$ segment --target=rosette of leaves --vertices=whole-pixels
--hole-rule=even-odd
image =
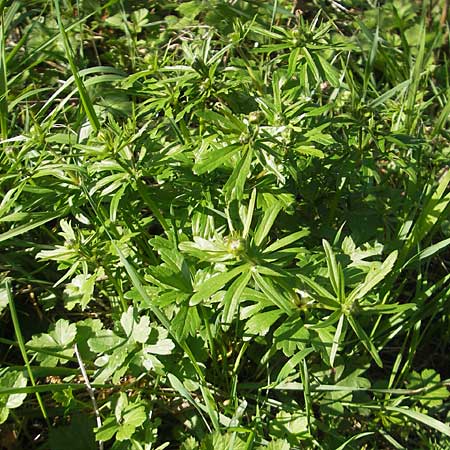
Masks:
[[[277,311],[278,317],[282,314],[290,315],[296,310],[295,297],[291,283],[296,281],[287,268],[303,249],[292,245],[309,234],[308,230],[304,229],[272,241],[269,235],[277,217],[285,207],[282,200],[272,195],[261,195],[259,201],[259,212],[255,212],[257,197],[255,189],[249,201],[248,208],[241,208],[239,220],[234,224],[228,210],[218,217],[200,213],[195,216],[195,231],[199,233],[190,240],[182,239],[177,249],[170,241],[159,239],[152,241],[158,245],[158,250],[164,261],[163,267],[149,267],[147,278],[165,291],[167,302],[176,302],[181,305],[180,311],[184,308],[195,309],[199,305],[209,306],[214,303],[218,303],[222,327],[226,330],[237,316],[243,300],[258,303],[263,310],[267,308]],[[227,218],[227,226],[215,226],[216,221],[220,221],[223,217]],[[251,222],[257,222],[253,230]]]

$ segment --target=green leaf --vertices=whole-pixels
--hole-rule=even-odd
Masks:
[[[334,335],[332,347],[330,353],[330,364],[333,368],[334,366],[334,362],[338,349],[340,343],[345,339],[345,335],[342,332],[345,316],[344,314],[341,314],[339,318],[338,325],[337,324],[335,335]]]
[[[199,448],[201,450],[231,450],[229,449],[238,450],[246,450],[247,448],[245,441],[238,436],[233,433],[228,433],[222,434],[219,432],[215,432],[209,434],[203,439]]]
[[[150,320],[148,316],[143,316],[138,321],[137,312],[131,305],[127,311],[123,313],[121,317],[120,322],[125,333],[128,338],[133,340],[139,343],[144,343],[148,340],[150,333]]]
[[[450,437],[450,427],[442,422],[430,416],[414,410],[400,407],[391,406],[387,406],[384,408],[388,411],[395,412],[408,417],[415,421],[416,421],[436,430],[445,435]]]
[[[275,221],[278,215],[282,208],[282,202],[274,201],[266,210],[262,219],[255,231],[254,240],[256,245],[260,246],[262,242],[267,236]]]
[[[232,284],[228,289],[225,295],[224,300],[224,308],[222,316],[222,320],[223,326],[227,329],[233,320],[238,307],[241,296],[243,291],[251,278],[251,271],[249,270],[246,272],[241,274]]]
[[[80,274],[73,278],[69,284],[67,284],[64,290],[64,301],[65,305],[68,310],[72,310],[76,305],[80,304],[83,311],[87,306],[93,297],[94,287],[95,287],[96,275],[86,274]]]
[[[325,252],[327,265],[328,267],[328,272],[331,284],[339,301],[343,302],[344,299],[341,296],[342,289],[341,286],[339,270],[334,253],[331,248],[330,244],[323,238],[322,242]]]
[[[241,146],[233,144],[223,148],[217,148],[211,151],[206,151],[199,159],[194,165],[193,169],[196,174],[200,175],[206,172],[210,172],[212,171],[226,162],[228,162],[233,156],[239,152]]]
[[[54,337],[56,343],[62,348],[69,346],[74,340],[76,335],[76,325],[73,323],[69,323],[67,320],[61,319],[55,323],[54,331],[51,334],[52,337]]]
[[[278,374],[276,382],[277,384],[280,383],[288,377],[290,373],[294,370],[296,366],[302,362],[304,358],[315,350],[312,348],[307,348],[301,351],[300,351],[292,356],[283,366]]]
[[[27,395],[26,393],[15,393],[13,394],[0,394],[0,424],[4,423],[7,419],[9,414],[9,410],[20,407],[23,403]],[[27,379],[21,371],[11,370],[5,368],[0,371],[0,388],[22,388],[27,386]]]
[[[292,449],[287,440],[282,439],[275,439],[271,441],[270,441],[268,445],[264,446],[259,446],[258,445],[257,450],[288,450]]]
[[[171,385],[175,391],[176,391],[192,405],[199,413],[204,419],[203,414],[199,406],[183,383],[173,374],[172,373],[168,373],[167,377]]]
[[[195,336],[201,324],[201,320],[197,310],[197,306],[182,306],[172,322],[174,331],[177,335],[177,337],[180,341],[184,341],[188,335]]]
[[[304,349],[311,338],[308,329],[301,318],[293,316],[293,321],[291,318],[283,322],[274,332],[274,340],[275,348],[282,350],[285,356],[290,357],[294,355],[298,351]]]
[[[378,366],[382,368],[383,364],[380,357],[378,352],[374,344],[371,339],[367,335],[364,330],[357,321],[351,316],[347,316],[347,319],[353,329],[360,340],[369,352]]]
[[[125,440],[130,439],[135,432],[137,428],[143,424],[147,418],[147,416],[144,405],[140,403],[136,402],[137,403],[130,403],[125,409],[122,414],[121,422],[119,425],[116,436],[117,440],[121,441]]]
[[[344,450],[350,447],[347,445],[355,441],[364,437],[370,436],[375,434],[375,432],[364,432],[355,435],[348,439],[340,446],[335,450]]]
[[[112,330],[101,330],[96,333],[95,337],[88,338],[88,345],[91,351],[97,354],[102,353],[108,352],[121,345],[126,340],[121,337],[117,336]]]
[[[282,314],[281,310],[277,309],[260,313],[254,315],[247,321],[245,329],[247,334],[252,335],[259,335],[263,336],[267,334],[270,328]]]
[[[438,407],[443,404],[444,401],[450,397],[450,393],[448,389],[440,383],[441,381],[440,375],[434,369],[424,369],[420,374],[414,370],[409,376],[407,385],[410,390],[422,390],[422,391],[413,396],[419,400],[420,404],[428,408],[433,408]]]
[[[226,195],[228,203],[234,199],[241,201],[243,197],[245,183],[250,173],[250,169],[253,155],[253,151],[251,147],[245,151],[245,156],[242,156],[233,171],[230,177],[227,182],[224,186],[223,189]]]
[[[247,269],[249,269],[247,265],[243,265],[235,268],[231,270],[212,276],[202,283],[199,289],[191,298],[189,304],[194,305],[206,300],[210,297],[215,293],[223,288],[227,283]]]
[[[340,309],[341,305],[332,294],[328,292],[325,288],[307,276],[302,274],[298,274],[297,276],[304,284],[312,290],[310,294],[313,298],[316,297],[318,301],[322,303],[332,309]]]
[[[37,352],[37,358],[44,366],[56,366],[58,362],[65,363],[68,361],[63,357],[72,357],[74,352],[72,345],[76,336],[76,325],[64,319],[60,319],[56,323],[50,330],[51,331],[47,334],[34,335],[28,343],[29,346],[38,349],[49,350],[51,354],[46,354],[43,352]],[[56,356],[60,354],[63,358]]]
[[[96,441],[106,441],[110,439],[115,435],[118,441],[122,441],[130,439],[139,427],[144,424],[144,423],[147,418],[144,402],[138,400],[129,402],[125,393],[121,393],[117,401],[115,412],[115,416],[110,416],[106,418],[101,427],[95,429]]]
[[[24,234],[49,222],[61,216],[61,215],[65,213],[61,211],[56,213],[43,214],[43,218],[42,219],[18,226],[18,227],[10,229],[10,230],[4,233],[0,234],[0,242],[6,241],[22,234]]]
[[[362,298],[386,277],[391,271],[398,256],[398,252],[394,251],[389,255],[381,265],[381,266],[377,268],[373,266],[367,275],[364,281],[351,292],[348,296],[346,301],[351,305],[354,301]]]
[[[310,232],[308,229],[304,229],[296,232],[277,240],[270,245],[264,249],[263,253],[267,253],[274,252],[289,245],[310,234]]]
[[[308,438],[310,435],[308,429],[308,421],[306,415],[301,411],[293,413],[286,411],[279,411],[271,422],[270,427],[270,432],[271,436],[280,437],[285,437],[291,441],[296,441]]]
[[[289,315],[292,314],[294,306],[293,302],[283,295],[283,290],[272,281],[269,278],[261,276],[257,271],[253,270],[252,275],[255,281],[258,286],[268,299],[284,312]]]

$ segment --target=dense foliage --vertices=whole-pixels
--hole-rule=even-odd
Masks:
[[[225,449],[448,449],[450,445],[449,409],[450,361],[450,189],[450,105],[448,1],[392,0],[379,5],[360,1],[243,1],[1,0],[0,55],[0,321],[0,447],[8,449]]]

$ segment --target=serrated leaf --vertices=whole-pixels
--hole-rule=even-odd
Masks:
[[[76,325],[73,323],[69,323],[67,320],[61,319],[56,322],[54,330],[51,334],[54,338],[57,344],[62,347],[66,347],[71,344],[74,340],[76,335]]]
[[[284,321],[274,332],[274,343],[276,348],[282,350],[285,356],[289,357],[293,356],[296,351],[303,350],[309,341],[310,337],[310,334],[303,321],[301,318],[295,318],[297,319]]]
[[[150,334],[150,320],[148,316],[143,316],[138,320],[136,311],[134,307],[130,306],[127,311],[123,313],[121,317],[120,322],[125,333],[127,337],[133,339],[135,342],[144,343],[146,342]]]
[[[88,345],[91,351],[98,354],[99,353],[109,352],[118,346],[122,344],[125,340],[117,335],[111,330],[100,330],[96,335],[88,340]]]
[[[80,304],[83,311],[86,308],[93,296],[94,289],[96,276],[91,274],[79,274],[71,280],[64,290],[63,296],[65,305],[68,310],[72,310],[76,305]]]
[[[142,404],[138,403],[132,403],[127,406],[122,415],[122,419],[119,425],[116,436],[117,440],[121,441],[125,440],[130,439],[135,432],[137,428],[141,426],[145,421],[147,417],[146,413],[145,408]]]
[[[174,349],[175,345],[171,339],[159,339],[155,345],[149,345],[145,346],[144,351],[150,353],[158,355],[167,355],[171,354],[172,350]]]
[[[178,339],[182,341],[189,335],[194,336],[198,330],[200,326],[201,320],[197,310],[197,307],[193,306],[182,306],[173,321],[173,329],[176,334]]]
[[[245,441],[234,433],[228,433],[222,434],[219,432],[215,432],[208,435],[203,439],[199,448],[201,450],[231,450],[229,449],[238,450],[246,450],[247,446]]]

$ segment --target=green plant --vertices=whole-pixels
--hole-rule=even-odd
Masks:
[[[448,423],[449,267],[449,135],[448,24],[440,24],[440,2],[419,4],[398,0],[376,7],[369,2],[263,2],[248,1],[126,2],[1,1],[0,84],[0,273],[0,358],[0,447],[96,449],[242,449],[447,448],[450,436]],[[12,445],[2,436],[14,436]]]

